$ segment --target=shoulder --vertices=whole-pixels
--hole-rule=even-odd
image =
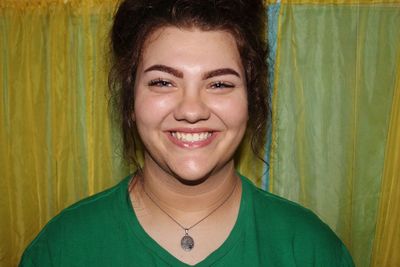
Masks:
[[[97,222],[105,216],[109,216],[115,206],[121,205],[121,202],[126,195],[126,191],[127,187],[128,177],[116,185],[108,189],[81,200],[68,207],[63,210],[56,216],[50,220],[43,230],[52,227],[50,226],[73,224],[76,228],[77,224],[83,224],[87,225],[93,222]]]
[[[48,222],[38,235],[26,249],[21,260],[21,264],[31,261],[44,263],[47,258],[51,258],[60,253],[65,254],[70,250],[76,249],[76,244],[89,243],[94,241],[105,235],[105,231],[111,231],[118,226],[119,212],[123,209],[125,192],[129,178],[129,176],[113,187],[82,200],[66,208]]]
[[[245,178],[244,182],[249,189],[253,204],[254,211],[259,219],[263,219],[271,225],[281,228],[286,228],[292,232],[298,231],[302,233],[315,232],[325,234],[325,232],[332,232],[328,226],[319,219],[317,215],[310,210],[296,203],[258,188],[254,184]]]
[[[353,266],[351,258],[346,248],[342,242],[332,230],[312,211],[296,203],[283,198],[260,189],[255,186],[245,178],[244,183],[247,183],[253,204],[253,211],[258,233],[262,236],[269,240],[273,239],[274,248],[279,250],[283,253],[290,253],[296,263],[301,265],[306,263],[321,264],[322,261],[327,266]]]

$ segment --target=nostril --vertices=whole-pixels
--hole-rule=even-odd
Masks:
[[[176,120],[185,120],[192,123],[202,120],[207,120],[210,116],[210,110],[206,104],[200,99],[202,98],[196,97],[198,98],[188,99],[184,99],[176,108],[174,114]]]

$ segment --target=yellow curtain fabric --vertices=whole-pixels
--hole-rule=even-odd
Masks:
[[[357,266],[369,266],[370,263],[378,211],[378,205],[385,158],[385,147],[394,145],[387,137],[396,78],[397,57],[400,46],[400,6],[381,3],[353,5],[328,4],[306,1],[300,4],[292,4],[296,1],[282,1],[280,7],[278,41],[273,102],[273,123],[270,180],[271,191],[298,202],[312,209],[333,228],[350,249]],[[387,215],[391,223],[400,223],[391,215]],[[383,241],[387,247],[394,240],[389,238]],[[389,264],[384,266],[397,266]]]
[[[1,146],[0,161],[1,182],[0,187],[0,266],[16,266],[22,251],[48,220],[63,208],[84,197],[90,195],[114,184],[129,173],[129,169],[123,165],[118,155],[118,136],[109,121],[107,91],[107,73],[108,65],[107,56],[108,34],[115,3],[85,3],[65,1],[47,3],[46,2],[1,2],[0,17],[0,82],[1,86],[0,99],[0,142]]]
[[[377,229],[375,235],[375,239],[372,260],[372,266],[376,267],[387,266],[400,266],[400,182],[400,94],[400,49],[397,53],[397,83],[392,106],[391,118],[385,159],[385,163],[382,181],[379,214],[377,222]]]

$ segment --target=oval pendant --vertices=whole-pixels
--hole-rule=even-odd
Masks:
[[[193,238],[186,233],[185,236],[182,237],[181,242],[181,246],[184,251],[188,252],[192,250],[194,246],[194,242]]]

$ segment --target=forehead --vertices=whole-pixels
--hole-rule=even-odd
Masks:
[[[237,65],[238,68],[242,68],[239,51],[234,37],[231,33],[222,30],[204,31],[197,28],[180,28],[179,27],[162,27],[150,34],[144,43],[143,47],[141,60],[145,63],[154,64],[162,62],[167,63],[171,61],[178,63],[181,61],[196,63],[200,63],[212,65],[220,65],[222,64]]]

